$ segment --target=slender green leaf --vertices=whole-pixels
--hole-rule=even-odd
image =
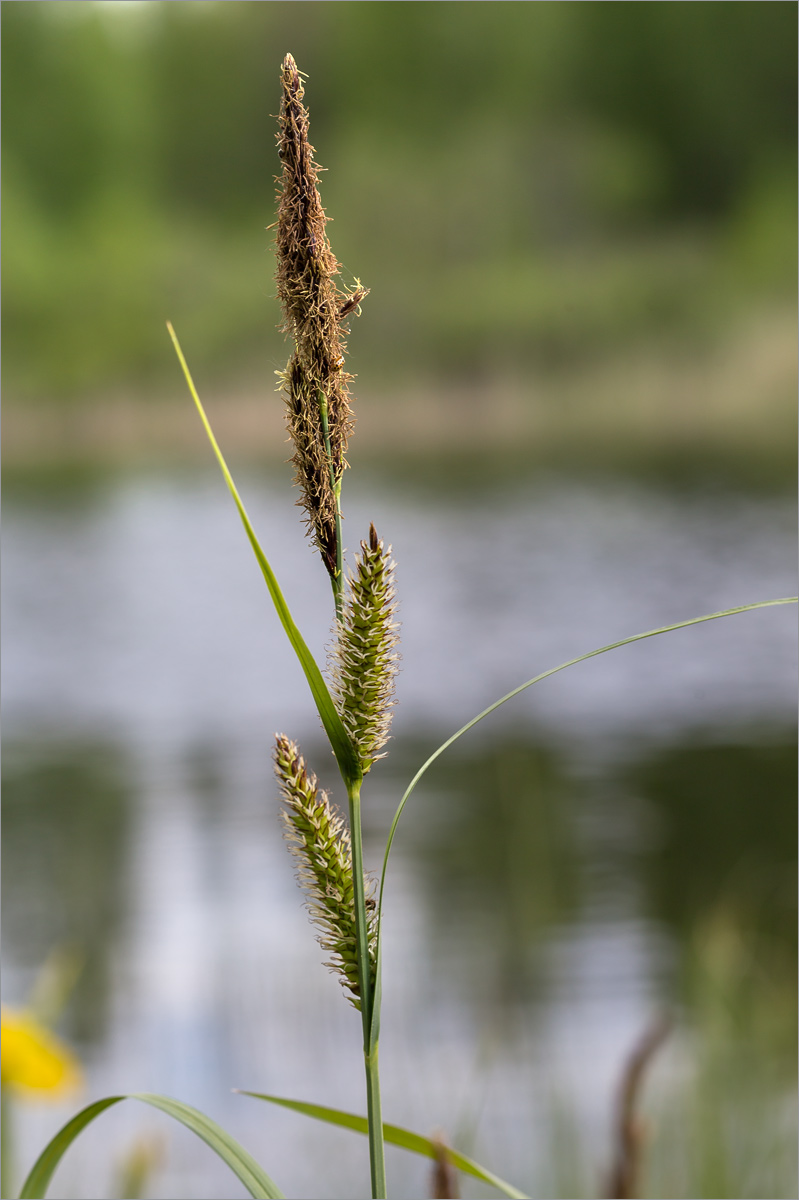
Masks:
[[[113,1096],[96,1102],[83,1109],[61,1129],[43,1150],[26,1179],[20,1193],[20,1200],[37,1199],[44,1197],[53,1174],[63,1155],[81,1131],[103,1111],[121,1101],[124,1096]]]
[[[341,721],[319,668],[302,636],[294,622],[273,571],[259,543],[200,400],[185,358],[171,323],[167,322],[167,327],[191,394],[226,483],[235,503],[254,553],[263,574],[279,618],[305,674],[323,724],[343,777],[347,784],[359,782],[362,777],[359,757]]]
[[[379,1040],[382,999],[382,955],[380,931],[380,912],[378,918],[376,926],[376,956],[374,989],[372,997],[371,1015],[368,1040],[368,1052],[371,1056],[376,1052]]]
[[[271,1095],[245,1091],[239,1092],[292,1110],[307,1116],[363,1134],[368,1134],[368,1123],[367,1118],[329,1107],[291,1100]],[[526,1195],[471,1159],[447,1146],[447,1153],[453,1165],[462,1171],[491,1185],[513,1200],[526,1200]],[[434,1141],[399,1126],[383,1123],[384,1141],[414,1153],[433,1159],[437,1158],[439,1150]]]
[[[283,1200],[283,1194],[252,1156],[222,1128],[201,1112],[181,1102],[165,1096],[145,1093],[111,1096],[95,1102],[82,1110],[60,1130],[45,1148],[26,1179],[20,1194],[20,1200],[41,1200],[63,1155],[84,1128],[106,1109],[126,1099],[136,1099],[161,1110],[183,1124],[209,1145],[237,1176],[252,1197],[269,1200]]]
[[[517,687],[492,704],[468,722],[435,750],[413,777],[400,802],[391,825],[384,856],[378,902],[378,939],[387,863],[400,817],[407,801],[421,778],[438,757],[464,734],[502,705],[533,685],[567,668],[614,649],[648,638],[701,623],[760,608],[795,603],[799,602],[799,597],[787,597],[772,600],[756,602],[705,615],[634,635],[593,650],[541,673]],[[378,963],[380,959],[380,945],[378,940]]]

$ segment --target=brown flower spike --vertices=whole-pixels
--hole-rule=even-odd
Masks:
[[[335,281],[340,269],[325,234],[326,217],[318,191],[318,168],[308,136],[309,122],[301,76],[291,55],[286,56],[281,70],[282,90],[278,138],[279,154],[283,164],[278,193],[277,250],[277,292],[284,311],[283,330],[294,338],[295,350],[281,375],[288,408],[287,423],[296,450],[292,458],[302,495],[299,504],[306,510],[308,526],[334,584],[341,572],[341,549],[338,536],[339,494],[347,446],[353,423],[348,386],[353,377],[344,371],[345,344],[340,323],[357,308],[367,292],[357,280],[353,292],[340,291]]]

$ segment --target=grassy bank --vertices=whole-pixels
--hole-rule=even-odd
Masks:
[[[796,375],[794,310],[786,305],[750,314],[715,344],[677,350],[659,344],[642,347],[596,362],[539,371],[521,378],[486,375],[469,381],[443,382],[431,377],[377,388],[373,382],[356,387],[358,424],[356,458],[402,469],[434,470],[479,455],[487,464],[501,457],[503,471],[523,471],[539,464],[577,470],[665,471],[682,475],[721,474],[744,483],[785,484],[793,477]],[[97,470],[134,469],[156,465],[207,465],[207,450],[176,378],[174,388],[153,397],[126,390],[72,404],[7,404],[3,458],[8,480],[33,472],[87,468]],[[283,461],[288,456],[282,404],[268,371],[259,376],[254,367],[247,376],[200,385],[227,453],[241,464]]]

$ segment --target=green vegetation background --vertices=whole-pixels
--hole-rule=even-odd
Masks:
[[[323,194],[346,279],[356,274],[373,289],[352,339],[352,366],[370,381],[446,380],[451,386],[593,366],[655,344],[668,354],[714,343],[744,312],[793,310],[796,231],[796,6],[788,3],[451,3],[269,2],[102,3],[46,0],[2,5],[4,386],[8,406],[82,402],[121,387],[142,398],[179,385],[163,322],[173,318],[196,373],[221,385],[248,372],[261,378],[266,397],[287,354],[276,326],[270,226],[278,161],[273,140],[280,60],[289,49],[308,76],[313,141],[324,166]]]

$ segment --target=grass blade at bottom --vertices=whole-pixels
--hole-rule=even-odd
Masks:
[[[62,1157],[84,1128],[105,1110],[128,1098],[139,1100],[165,1112],[194,1132],[227,1164],[240,1180],[251,1196],[259,1200],[283,1200],[283,1193],[249,1153],[224,1130],[199,1110],[166,1096],[146,1093],[113,1096],[97,1101],[83,1109],[64,1126],[47,1145],[29,1174],[20,1193],[20,1200],[42,1200]]]
[[[307,1116],[363,1134],[368,1134],[368,1122],[366,1117],[325,1106],[249,1091],[240,1091],[240,1093],[284,1107]],[[447,1156],[456,1168],[494,1187],[512,1200],[527,1200],[526,1195],[473,1160],[447,1146]],[[385,1142],[435,1160],[440,1150],[432,1140],[399,1126],[383,1123],[383,1132]]]

